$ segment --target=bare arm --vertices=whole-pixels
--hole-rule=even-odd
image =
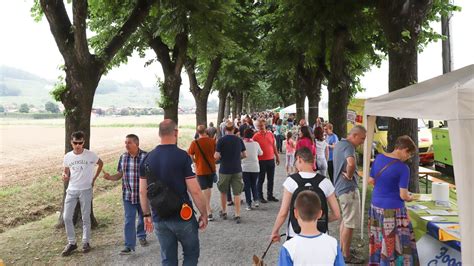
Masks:
[[[273,149],[276,161],[276,164],[279,165],[280,163],[280,161],[278,151],[277,149],[275,139],[273,142]]]
[[[356,165],[355,158],[351,156],[346,158],[347,164],[346,168],[345,173],[343,173],[347,179],[352,180],[353,178],[354,173],[356,168]]]
[[[148,187],[147,179],[145,178],[140,177],[139,184],[139,191],[140,203],[142,210],[143,214],[150,214],[150,207],[148,202],[147,193],[147,185]]]
[[[291,201],[292,193],[291,193],[285,189],[284,188],[284,192],[280,209],[275,221],[272,231],[272,237],[271,237],[274,242],[278,242],[280,238],[280,236],[279,232],[281,227],[285,222],[289,212]]]
[[[328,215],[328,222],[331,222],[339,220],[341,218],[339,205],[336,198],[335,193],[332,193],[331,195],[327,197],[327,201],[330,212]]]
[[[198,218],[199,222],[199,228],[203,230],[207,227],[208,221],[208,217],[205,200],[199,184],[196,178],[197,177],[188,177],[190,178],[186,178],[186,183],[187,189],[191,196],[200,213],[200,217]]]
[[[186,179],[186,183],[187,189],[191,196],[193,201],[197,207],[201,215],[207,217],[207,211],[205,202],[201,189],[197,180],[194,176],[193,178],[188,178]]]
[[[246,151],[242,151],[241,154],[241,159],[243,159],[247,157]]]
[[[92,185],[94,185],[97,178],[100,174],[100,173],[102,170],[104,164],[102,160],[99,158],[97,163],[98,167],[96,171],[96,173],[93,179]]]
[[[111,175],[103,170],[103,178],[107,180],[114,181],[120,180],[123,176],[123,172],[119,172],[115,173],[117,174]]]
[[[65,182],[69,181],[70,177],[70,168],[68,167],[64,167],[63,173],[62,174],[62,178],[64,182]]]
[[[329,158],[329,148],[327,145],[325,152],[325,157],[327,161]]]
[[[216,160],[220,160],[221,159],[221,155],[220,152],[216,152],[214,153],[214,157]]]
[[[400,198],[403,200],[408,202],[413,201],[413,196],[409,193],[408,189],[400,188]]]

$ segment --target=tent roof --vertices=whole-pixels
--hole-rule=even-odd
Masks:
[[[292,104],[292,105],[286,107],[282,109],[280,109],[280,113],[283,114],[288,113],[292,114],[290,113],[296,113],[296,104]]]
[[[407,87],[375,98],[368,99],[365,104],[365,115],[371,115],[386,116],[398,118],[423,118],[437,120],[455,120],[474,119],[474,65],[470,65],[465,67],[451,72]]]

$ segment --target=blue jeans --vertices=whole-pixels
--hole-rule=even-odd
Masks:
[[[146,233],[144,229],[144,222],[142,210],[140,204],[132,204],[131,201],[125,200],[123,201],[124,207],[124,213],[125,217],[124,222],[124,230],[125,246],[133,250],[135,249],[136,243],[136,238],[142,239],[146,239]],[[138,223],[135,228],[137,212],[138,214]]]
[[[263,199],[263,184],[265,181],[265,175],[267,178],[267,197],[272,199],[273,195],[274,178],[275,170],[275,161],[276,160],[272,159],[270,160],[261,160],[259,161],[260,171],[257,184],[258,196],[259,200]]]
[[[257,181],[259,176],[259,172],[243,172],[244,189],[246,201],[247,205],[251,205],[252,201],[252,195],[253,197],[253,201],[258,200],[257,187]]]
[[[178,265],[178,242],[180,242],[183,250],[183,257],[184,255],[183,265],[197,265],[200,252],[198,232],[198,224],[196,219],[194,216],[188,221],[184,221],[179,218],[172,218],[164,220],[159,220],[158,222],[154,222],[155,232],[160,244],[162,265],[171,265],[175,266]]]

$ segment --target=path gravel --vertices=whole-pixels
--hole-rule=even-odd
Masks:
[[[279,209],[280,203],[273,203],[261,204],[259,208],[249,211],[242,209],[242,223],[238,225],[230,219],[226,221],[219,219],[209,223],[208,227],[205,232],[200,232],[200,241],[201,253],[199,261],[199,265],[251,265],[253,254],[261,256],[269,243],[271,231],[273,224]],[[134,255],[122,256],[118,254],[120,248],[116,246],[104,252],[108,258],[107,265],[160,265],[160,251],[158,241],[154,235],[148,237],[150,245],[146,247],[138,247]],[[284,167],[284,161],[282,160],[282,164],[276,168],[275,183],[275,196],[280,200],[282,195],[282,185],[286,177],[286,173]],[[277,265],[278,255],[281,244],[276,242],[270,249],[265,259],[265,263],[269,265]],[[359,229],[354,233],[355,239],[355,251],[363,257],[367,256],[366,247],[361,246],[357,247],[361,242],[359,238]],[[220,208],[218,204],[219,200],[218,190],[214,186],[212,198],[212,207],[216,216]],[[330,226],[331,235],[338,238],[338,224],[333,222]],[[227,212],[231,215],[234,207],[230,207]],[[180,261],[182,262],[182,253],[179,249]],[[285,233],[285,228],[281,228],[281,232]],[[281,155],[282,159],[285,157]]]

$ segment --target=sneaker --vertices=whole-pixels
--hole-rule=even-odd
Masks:
[[[229,201],[228,203],[227,201],[227,206],[233,206],[234,204],[234,202],[233,201]]]
[[[142,247],[144,247],[148,246],[149,243],[148,242],[145,238],[143,239],[139,239],[139,242]]]
[[[255,207],[257,207],[258,209],[259,205],[259,201],[255,201]]]
[[[61,254],[63,256],[67,256],[71,255],[73,251],[77,249],[77,244],[68,244],[64,249]]]
[[[125,247],[124,249],[120,251],[120,255],[129,255],[134,253],[134,250],[130,249],[129,247]]]
[[[235,216],[234,219],[236,223],[236,224],[240,224],[241,222],[241,217],[239,216]]]
[[[273,197],[268,197],[268,201],[277,202],[278,202],[280,201],[276,198],[272,196]]]
[[[362,259],[356,257],[352,255],[351,254],[349,258],[345,258],[344,256],[344,260],[346,264],[363,264],[365,261]]]
[[[214,221],[213,215],[211,214],[209,214],[208,217],[208,221]]]
[[[223,213],[221,210],[219,213],[219,217],[223,219],[223,220],[227,220],[227,213]]]
[[[262,203],[268,203],[268,201],[263,198],[261,198],[260,201]]]
[[[252,208],[251,204],[247,204],[246,209],[247,211],[251,211],[252,209]]]
[[[90,243],[84,243],[82,249],[83,253],[88,253],[91,249],[90,245],[88,244]]]

